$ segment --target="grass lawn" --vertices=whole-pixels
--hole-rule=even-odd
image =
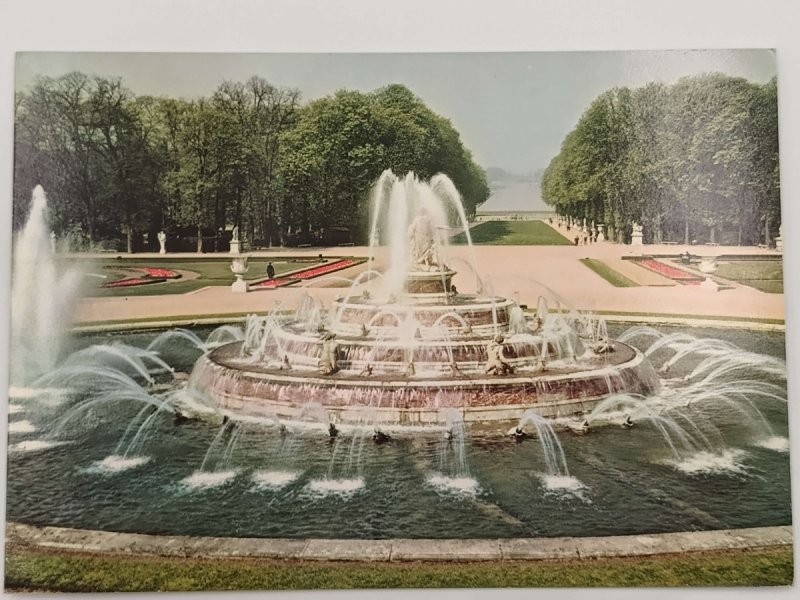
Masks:
[[[471,228],[470,233],[473,244],[500,245],[573,245],[573,243],[543,221],[487,221]],[[451,239],[451,244],[461,245],[466,244],[466,235],[461,233]]]
[[[768,293],[783,293],[783,265],[782,260],[738,260],[720,262],[716,274],[721,277],[732,280]]]
[[[390,588],[534,587],[741,586],[790,585],[793,579],[793,555],[790,547],[748,551],[635,558],[523,562],[423,563],[364,563],[260,560],[254,559],[202,559],[92,556],[8,549],[6,560],[6,591],[108,592],[327,589]]]
[[[581,262],[604,279],[616,287],[640,287],[635,282],[614,270],[600,260],[585,258],[587,259],[580,259]]]
[[[86,296],[130,296],[176,294],[186,293],[208,286],[224,286],[231,285],[235,278],[230,269],[231,258],[193,259],[170,258],[145,260],[129,259],[86,260],[85,267],[86,272],[108,275],[108,279],[86,278],[97,283],[97,287],[87,289]],[[127,267],[153,267],[174,270],[192,271],[200,275],[194,279],[180,279],[168,282],[122,288],[101,288],[102,282],[115,280],[130,276],[116,270]],[[282,257],[272,260],[276,275],[306,267],[316,266],[317,262],[296,262],[290,257]],[[266,268],[270,258],[250,258],[246,280],[266,278]],[[329,257],[328,262],[337,259]]]

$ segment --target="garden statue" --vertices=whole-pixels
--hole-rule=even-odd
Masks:
[[[783,225],[781,224],[779,228],[779,232],[778,237],[775,238],[776,248],[776,250],[780,253],[782,253],[783,247]]]
[[[643,227],[637,223],[633,223],[632,230],[631,245],[643,245]]]
[[[487,346],[488,359],[485,369],[486,374],[505,375],[513,372],[513,367],[505,360],[504,353],[504,336],[498,334]]]
[[[163,230],[158,232],[157,237],[160,247],[159,254],[166,254],[166,248],[165,246],[167,237],[165,232]]]
[[[232,238],[230,242],[230,246],[229,255],[239,255],[241,252],[241,242],[239,238],[239,230],[238,226],[234,226],[232,233]]]
[[[57,237],[55,232],[51,231],[50,234],[50,240],[51,250],[54,255],[56,252],[56,245]]]
[[[319,363],[320,372],[324,375],[332,375],[338,371],[337,358],[338,360],[338,345],[334,340],[335,334],[329,331],[324,331],[321,336],[322,342],[322,354]]]
[[[424,271],[436,266],[435,255],[435,241],[434,237],[435,233],[433,224],[427,211],[423,208],[409,226],[408,235],[410,242],[412,268],[417,268],[422,267]]]

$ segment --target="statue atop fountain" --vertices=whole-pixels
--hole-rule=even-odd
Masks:
[[[420,270],[429,271],[438,266],[436,260],[435,229],[427,211],[423,208],[410,224],[408,231],[408,237],[410,241],[411,257],[412,270]]]

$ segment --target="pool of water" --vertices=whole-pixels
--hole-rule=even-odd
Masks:
[[[332,441],[322,427],[281,430],[272,423],[175,423],[167,412],[155,415],[136,450],[123,459],[120,438],[131,438],[130,422],[140,414],[141,406],[116,403],[93,408],[52,434],[61,401],[56,390],[26,398],[19,392],[11,399],[7,499],[7,520],[36,524],[163,534],[263,537],[424,538],[492,538],[526,536],[594,536],[778,525],[791,523],[787,409],[785,402],[751,399],[764,419],[720,403],[686,407],[684,426],[706,442],[702,449],[674,451],[657,426],[643,421],[628,429],[616,424],[594,428],[588,436],[559,433],[568,472],[549,473],[539,438],[521,441],[471,432],[448,440],[439,432],[407,434],[376,445],[369,430],[342,433]],[[783,359],[783,334],[691,329],[689,335],[730,341],[746,351]],[[663,375],[664,398],[681,392],[685,378],[704,358],[691,356]],[[118,340],[145,347],[156,332],[78,337],[72,349]],[[187,370],[201,352],[187,343],[165,349],[162,356],[180,370]],[[651,357],[658,365],[673,354],[660,350]],[[653,341],[637,338],[629,342],[644,349]],[[785,389],[785,378],[777,375],[767,379]],[[198,329],[194,332],[203,340],[210,330]]]

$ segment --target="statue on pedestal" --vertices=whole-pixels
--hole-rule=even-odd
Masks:
[[[166,254],[166,250],[165,246],[167,237],[165,232],[162,230],[157,234],[157,238],[160,245],[160,248],[159,253],[162,254]]]
[[[633,223],[632,230],[631,245],[643,245],[643,227],[637,223]]]
[[[409,226],[408,235],[410,241],[411,259],[412,269],[429,270],[437,266],[435,258],[435,229],[428,213],[424,208],[420,213],[416,216]]]

